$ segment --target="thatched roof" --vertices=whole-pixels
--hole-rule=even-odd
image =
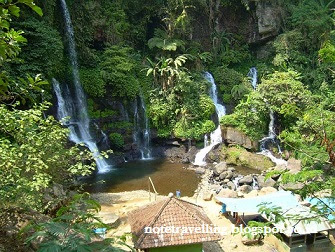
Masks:
[[[135,244],[135,248],[140,249],[179,245],[192,244],[220,240],[220,235],[212,233],[196,232],[189,230],[185,233],[185,228],[197,228],[203,230],[203,227],[207,225],[213,227],[212,223],[203,210],[202,207],[174,197],[169,197],[167,199],[155,202],[146,206],[140,208],[130,213],[129,218],[132,233],[135,237],[134,244]],[[155,232],[149,233],[144,231],[146,227],[152,228],[154,232],[155,228],[168,227],[174,227],[174,232],[156,233]]]

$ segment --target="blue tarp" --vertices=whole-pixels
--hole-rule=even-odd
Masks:
[[[258,213],[258,209],[259,209],[258,205],[262,203],[272,203],[272,206],[276,206],[281,207],[284,211],[295,207],[300,205],[296,197],[291,192],[287,191],[279,191],[274,193],[273,193],[262,196],[258,196],[250,198],[228,198],[216,197],[216,199],[223,203],[227,205],[227,211],[242,213]]]
[[[306,200],[312,204],[317,206],[324,207],[324,204],[321,202],[324,202],[326,204],[335,211],[335,199],[333,198],[320,198],[320,200],[317,198],[306,198]],[[331,210],[329,209],[328,209],[329,211],[328,220],[335,220],[335,216],[333,215]]]

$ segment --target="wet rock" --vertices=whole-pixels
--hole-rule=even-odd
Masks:
[[[186,157],[182,159],[182,163],[184,164],[188,164],[191,163],[189,159]]]
[[[231,181],[228,179],[224,179],[224,183],[228,184],[227,183]]]
[[[206,169],[199,167],[198,168],[197,167],[195,171],[196,173],[197,174],[204,174],[206,171]]]
[[[248,175],[244,177],[239,180],[239,184],[241,185],[245,184],[250,185],[253,183],[253,177],[250,175]]]
[[[222,132],[222,136],[228,144],[231,144],[243,146],[245,148],[251,150],[257,150],[258,148],[258,142],[256,141],[251,140],[246,134],[234,128],[230,127],[223,127],[221,128]]]
[[[230,179],[229,180],[233,178],[234,174],[233,172],[229,171],[228,170],[226,177],[226,179]]]
[[[238,190],[243,193],[246,194],[247,194],[252,191],[252,187],[249,185],[243,185],[239,187]]]
[[[60,197],[64,197],[66,194],[62,185],[58,184],[54,184],[52,188],[53,190],[53,194],[56,198]]]
[[[230,180],[227,184],[227,187],[232,190],[235,190],[235,184],[231,181]]]
[[[218,175],[222,173],[227,170],[227,166],[226,162],[220,162],[219,164],[215,165],[214,169],[214,173]]]
[[[227,172],[225,171],[223,172],[219,175],[219,177],[222,181],[223,180],[226,178],[227,174]]]
[[[265,181],[265,177],[261,175],[257,177],[257,179],[258,183],[261,188],[266,187],[274,187],[276,183],[276,181],[271,178],[269,178],[266,180]]]

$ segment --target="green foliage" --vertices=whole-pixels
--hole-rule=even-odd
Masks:
[[[319,58],[325,63],[334,63],[335,61],[335,48],[334,44],[330,41],[328,39],[328,42],[327,40],[319,51]]]
[[[102,97],[106,94],[106,90],[105,86],[106,84],[102,78],[101,75],[100,69],[96,68],[90,69],[85,68],[81,68],[80,70],[80,74],[81,82],[85,91],[89,96],[94,97]]]
[[[261,95],[263,99],[273,111],[277,112],[290,120],[295,120],[302,112],[307,106],[310,102],[311,97],[311,93],[305,88],[303,84],[300,80],[300,74],[294,71],[289,70],[285,72],[275,72],[267,76],[263,79],[261,84],[258,86],[258,90]]]
[[[13,100],[13,96],[17,95],[8,89],[15,87],[17,83],[13,77],[12,79],[4,69],[4,65],[10,62],[16,61],[17,57],[21,50],[21,46],[27,42],[26,38],[22,37],[23,31],[13,29],[10,24],[13,15],[15,17],[20,17],[20,5],[25,5],[29,7],[34,11],[40,15],[42,15],[42,11],[39,7],[35,5],[33,0],[19,0],[15,2],[11,0],[5,2],[7,3],[1,2],[0,5],[0,65],[1,69],[0,74],[0,101],[5,100]]]
[[[200,139],[205,133],[209,133],[215,129],[214,123],[210,120],[210,116],[214,113],[215,108],[213,103],[206,93],[208,93],[209,83],[202,78],[204,77],[192,77],[183,72],[174,87],[169,89],[167,92],[157,89],[151,92],[149,101],[151,102],[148,111],[149,117],[151,118],[153,125],[158,131],[158,135],[166,137],[172,134],[179,138],[188,139]]]
[[[114,245],[125,245],[121,239],[116,238],[102,239],[94,233],[94,228],[109,228],[96,215],[101,209],[100,204],[90,198],[89,194],[85,193],[86,194],[79,194],[74,196],[72,201],[68,205],[64,206],[58,210],[56,217],[47,222],[37,223],[29,226],[24,231],[32,230],[36,231],[26,240],[27,245],[33,242],[38,242],[38,252],[57,251],[66,251],[70,252],[87,251],[123,251]],[[133,251],[129,246],[128,248]]]
[[[102,61],[100,65],[102,77],[106,84],[106,88],[108,92],[113,96],[128,98],[133,99],[139,92],[140,84],[138,79],[139,73],[137,67],[137,63],[134,59],[132,49],[128,47],[111,46],[105,50],[102,57]]]
[[[231,103],[236,104],[247,94],[252,90],[251,85],[247,78],[240,73],[232,69],[222,66],[223,67],[218,67],[214,69],[213,74],[215,78],[217,84],[221,92],[223,102],[227,104]]]
[[[109,133],[109,138],[112,146],[113,146],[120,149],[121,148],[124,146],[124,139],[122,135],[118,133],[111,133],[110,135]]]
[[[258,92],[254,91],[249,94],[246,99],[241,101],[236,107],[233,114],[227,115],[221,118],[221,124],[228,126],[236,127],[245,133],[250,137],[255,140],[259,140],[265,135],[267,131],[268,119],[268,115],[269,113],[265,103],[262,97]]]
[[[99,109],[99,108],[98,104],[94,103],[95,102],[91,99],[88,99],[88,111],[90,118],[100,119],[105,118],[110,118],[118,114],[117,113],[117,112],[113,110],[109,109]]]
[[[22,46],[22,51],[20,55],[21,60],[12,65],[13,71],[19,75],[26,74],[35,74],[44,73],[47,77],[60,76],[64,71],[63,49],[64,51],[62,40],[60,34],[48,24],[34,18],[28,18],[21,22],[15,23],[15,27],[24,30],[25,37],[28,41],[28,44]]]
[[[0,200],[5,204],[9,204],[14,203],[18,205],[29,207],[40,210],[44,207],[41,203],[41,191],[50,186],[51,183],[63,183],[69,180],[74,176],[79,175],[86,175],[90,173],[93,168],[81,162],[89,157],[85,151],[81,151],[76,147],[66,148],[68,130],[61,127],[58,122],[51,117],[44,119],[43,114],[47,107],[45,105],[27,110],[19,110],[15,108],[9,109],[2,105],[0,107],[0,196]]]
[[[161,57],[156,64],[149,59],[147,59],[150,65],[151,66],[147,68],[147,76],[151,75],[152,74],[154,78],[154,83],[159,86],[164,90],[162,91],[167,91],[168,88],[174,87],[175,83],[180,79],[180,75],[186,70],[183,66],[187,60],[187,56],[185,55],[180,55],[175,58],[169,58]]]

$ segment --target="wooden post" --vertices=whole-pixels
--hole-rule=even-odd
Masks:
[[[157,192],[154,185],[152,180],[150,176],[149,179],[149,180],[152,186],[155,193],[155,200],[156,202],[156,197],[158,193]]]

